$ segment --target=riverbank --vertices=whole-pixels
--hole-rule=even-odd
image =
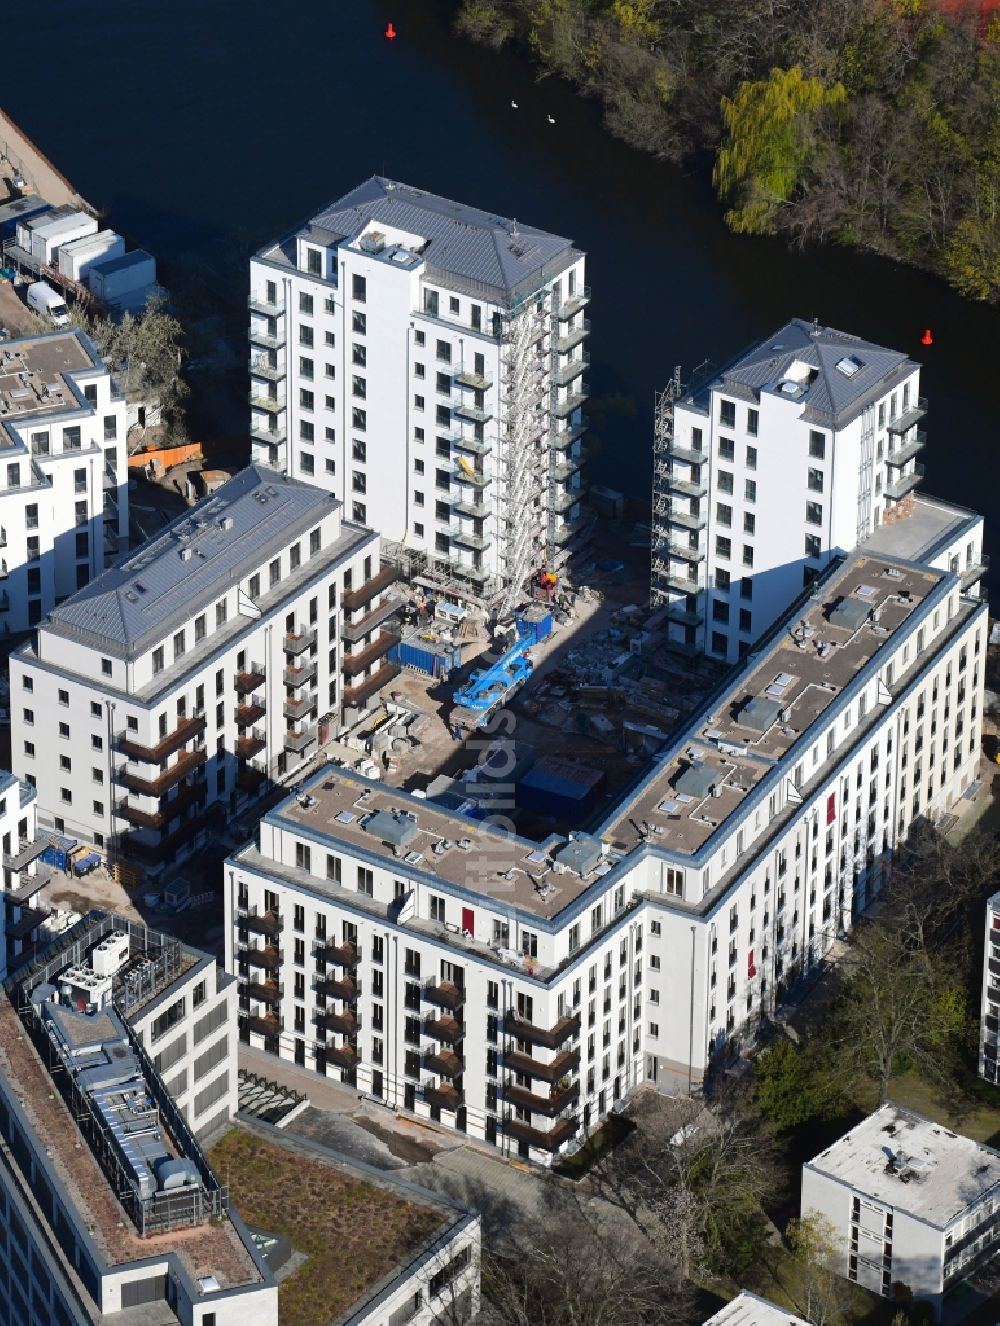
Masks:
[[[54,206],[70,205],[92,213],[96,211],[49,159],[0,107],[0,187],[7,192],[0,195],[0,202],[27,193],[36,194]],[[18,179],[24,182],[18,185]]]

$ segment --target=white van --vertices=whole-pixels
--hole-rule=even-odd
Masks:
[[[28,307],[41,316],[48,319],[54,326],[64,326],[70,323],[69,311],[63,298],[46,281],[38,281],[28,286],[26,300]]]

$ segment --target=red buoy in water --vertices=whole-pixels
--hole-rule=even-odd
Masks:
[[[394,40],[397,34],[396,33],[393,23],[389,21],[385,32],[385,36],[389,41]]]
[[[921,344],[925,346],[931,346],[933,343],[933,337],[930,329],[926,327],[921,338]]]

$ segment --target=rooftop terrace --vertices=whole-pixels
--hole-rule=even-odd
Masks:
[[[943,1231],[1000,1185],[1000,1153],[984,1144],[956,1134],[922,1116],[889,1102],[880,1108],[812,1160],[805,1168],[841,1181],[852,1189],[899,1211],[904,1211]]]
[[[18,423],[23,420],[79,408],[79,402],[67,377],[69,373],[89,370],[98,366],[88,352],[82,339],[76,331],[67,331],[61,334],[24,338],[0,344],[0,423]]]
[[[906,623],[944,574],[908,566],[864,552],[847,559],[840,570],[827,580],[804,614],[782,627],[761,654],[751,655],[749,666],[679,743],[664,755],[632,796],[625,800],[604,825],[603,835],[616,851],[629,851],[645,840],[681,854],[695,854],[741,805],[750,791],[792,751],[803,736]]]

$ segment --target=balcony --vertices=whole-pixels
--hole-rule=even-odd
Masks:
[[[239,944],[237,952],[237,959],[246,962],[249,966],[276,973],[282,962],[282,956],[279,948],[273,945],[258,947]]]
[[[450,1051],[445,1050],[423,1055],[424,1068],[436,1075],[454,1080],[461,1076],[463,1069],[463,1060],[456,1054]]]
[[[255,909],[238,912],[238,929],[273,938],[277,937],[282,931],[284,927],[283,919],[277,911],[260,912]]]
[[[686,447],[675,438],[670,438],[666,448],[667,454],[672,458],[693,465],[699,465],[707,463],[709,459],[708,455],[703,451]]]
[[[583,354],[567,362],[552,372],[550,382],[556,386],[566,386],[590,367],[590,355]]]
[[[920,420],[927,412],[927,398],[919,397],[915,405],[910,407],[894,419],[890,420],[887,425],[887,431],[891,434],[899,435],[904,434]]]
[[[197,814],[183,821],[179,827],[171,833],[160,837],[158,841],[150,843],[127,836],[123,845],[123,855],[127,858],[143,861],[148,864],[162,864],[173,860],[178,851],[188,845],[206,826],[205,815]]]
[[[116,815],[135,827],[161,830],[181,815],[186,808],[202,798],[204,790],[196,785],[182,787],[175,797],[163,800],[159,811],[154,813],[148,812],[133,806],[127,799],[120,800],[116,806]]]
[[[265,715],[266,707],[263,701],[257,701],[248,705],[237,705],[235,709],[235,721],[237,729],[243,729],[250,727]]]
[[[160,797],[189,773],[206,762],[208,753],[204,748],[192,751],[184,751],[179,755],[177,760],[155,779],[149,780],[138,776],[127,769],[118,773],[117,780],[121,785],[138,795],[153,797]]]
[[[581,448],[579,452],[567,456],[553,465],[550,472],[551,477],[557,484],[570,478],[585,465],[587,457]]]
[[[321,960],[334,966],[350,969],[355,969],[360,961],[360,953],[356,946],[350,943],[340,945],[328,944],[318,950],[316,956]]]
[[[476,551],[484,551],[492,545],[492,538],[487,535],[478,533],[473,530],[464,529],[460,526],[452,526],[450,532],[451,541],[462,547],[466,547]]]
[[[542,1063],[540,1059],[534,1059],[531,1054],[526,1054],[520,1050],[508,1050],[504,1054],[504,1065],[514,1073],[522,1073],[532,1078],[540,1078],[542,1082],[557,1082],[580,1067],[580,1050],[565,1050],[549,1063]]]
[[[492,483],[492,477],[475,471],[472,467],[466,464],[458,463],[455,468],[451,477],[461,483],[467,483],[481,489]]]
[[[236,780],[238,787],[242,790],[251,794],[256,793],[269,777],[264,770],[245,765],[238,769]]]
[[[556,432],[549,442],[550,449],[555,451],[564,450],[584,435],[587,430],[587,426],[584,422],[564,428]]]
[[[707,521],[707,514],[698,512],[693,514],[688,511],[682,511],[672,507],[668,512],[666,518],[669,523],[678,527],[690,530],[699,531],[705,528]]]
[[[989,555],[981,553],[977,562],[961,571],[961,587],[963,591],[967,590],[987,575],[991,561]]]
[[[563,1088],[554,1087],[548,1096],[538,1095],[527,1089],[514,1084],[507,1085],[504,1089],[504,1096],[511,1104],[548,1118],[553,1118],[579,1099],[580,1091],[579,1082],[575,1082]]]
[[[698,581],[669,571],[666,576],[662,577],[660,583],[675,591],[688,594],[697,594],[702,587]]]
[[[886,496],[894,500],[899,500],[918,486],[923,479],[925,471],[923,465],[915,464],[913,470],[900,476],[895,482],[886,484],[884,491]]]
[[[589,287],[583,286],[566,298],[558,302],[553,301],[553,312],[556,318],[561,321],[566,321],[572,318],[580,309],[589,304],[591,297],[591,291]]]
[[[707,495],[707,486],[699,480],[693,481],[671,472],[666,481],[666,485],[669,490],[683,495],[690,498],[700,498]]]
[[[327,1048],[326,1053],[327,1062],[347,1070],[354,1070],[360,1061],[360,1056],[356,1048],[350,1044],[335,1048]]]
[[[264,349],[277,351],[285,346],[285,333],[270,334],[266,328],[259,329],[252,322],[249,333],[249,344]]]
[[[286,375],[286,369],[276,364],[272,364],[264,358],[250,357],[248,364],[249,372],[254,377],[269,381],[276,382],[283,380]]]
[[[665,615],[669,621],[686,626],[697,626],[704,620],[704,610],[703,606],[688,607],[686,603],[672,602],[667,605]]]
[[[270,1005],[279,1004],[283,994],[283,987],[277,980],[249,980],[242,987],[243,992],[251,999]]]
[[[482,456],[493,450],[494,444],[488,441],[475,438],[474,436],[468,437],[459,433],[451,434],[449,440],[455,449],[468,452],[475,455]]]
[[[386,654],[399,640],[398,633],[383,629],[369,645],[357,652],[344,654],[342,660],[342,669],[345,676],[349,677],[365,671],[371,664]]]
[[[578,505],[584,495],[583,487],[574,489],[565,489],[554,493],[550,498],[548,504],[549,510],[562,513]]]
[[[288,730],[283,734],[283,749],[300,755],[312,742],[317,740],[317,730],[315,726],[310,726],[300,731]]]
[[[399,664],[386,662],[375,674],[357,685],[343,688],[342,696],[344,705],[358,706],[364,703],[367,699],[376,694],[398,676],[401,670]]]
[[[461,397],[453,397],[451,401],[451,408],[454,416],[477,423],[484,424],[494,417],[492,407],[467,402]]]
[[[504,1020],[504,1033],[515,1037],[519,1040],[551,1049],[558,1049],[568,1040],[579,1034],[581,1021],[579,1012],[560,1018],[551,1029],[542,1028],[521,1017],[513,1010],[508,1010]]]
[[[241,1017],[241,1021],[248,1031],[271,1038],[280,1036],[283,1028],[282,1018],[274,1014],[266,1015],[248,1015]]]
[[[465,1001],[465,994],[464,989],[451,982],[433,982],[426,985],[423,992],[423,998],[433,1005],[454,1012],[463,1006]]]
[[[146,746],[124,733],[118,734],[117,746],[119,751],[132,759],[151,764],[160,764],[172,754],[179,750],[189,741],[205,732],[206,718],[202,715],[180,719],[172,732],[161,738],[155,746]]]
[[[286,686],[299,687],[315,679],[317,674],[317,660],[310,660],[299,666],[286,667],[283,672],[283,681]]]
[[[354,611],[366,605],[378,594],[395,582],[398,577],[398,570],[393,566],[384,564],[374,576],[357,589],[345,589],[343,596],[343,608],[347,611]]]
[[[263,730],[256,730],[248,735],[239,736],[235,742],[235,754],[242,759],[250,759],[266,749],[266,737]]]
[[[553,399],[551,410],[553,416],[560,419],[565,419],[584,404],[590,394],[587,390],[581,389],[568,395],[562,399]]]
[[[252,426],[249,433],[253,442],[275,446],[282,445],[286,440],[286,431],[284,427],[271,429]]]
[[[261,396],[252,392],[248,396],[248,402],[252,408],[270,414],[276,414],[286,411],[286,399],[282,396]]]
[[[423,1087],[423,1097],[431,1107],[455,1112],[463,1103],[463,1093],[457,1090],[454,1086],[448,1084],[435,1087],[427,1086]]]
[[[588,319],[584,319],[555,340],[552,346],[557,353],[567,353],[578,345],[590,334],[591,324]]]
[[[520,1141],[525,1141],[531,1146],[552,1153],[556,1152],[560,1146],[573,1137],[579,1129],[579,1120],[575,1115],[558,1121],[551,1130],[547,1131],[537,1129],[519,1120],[513,1119],[505,1120],[503,1127],[506,1135]]]
[[[670,556],[696,564],[705,560],[706,553],[703,549],[675,540],[666,540],[666,550]]]
[[[561,545],[568,542],[587,527],[593,523],[592,513],[588,511],[561,523],[556,529],[552,537],[554,543]]]
[[[309,694],[297,700],[286,700],[283,704],[283,713],[285,717],[296,721],[306,717],[316,705],[315,698]]]
[[[353,623],[345,621],[342,626],[341,633],[343,640],[349,643],[354,643],[369,633],[399,610],[401,603],[395,598],[387,598],[380,604]]]
[[[440,1017],[425,1018],[423,1028],[424,1034],[432,1039],[453,1045],[457,1044],[464,1037],[464,1028],[461,1022],[453,1017]]]
[[[252,295],[248,299],[248,309],[252,312],[275,318],[282,315],[285,311],[283,303],[272,302],[263,297]]]
[[[316,1015],[316,1025],[324,1030],[352,1037],[357,1033],[359,1025],[358,1019],[354,1013],[349,1011],[339,1012],[321,1012]]]
[[[322,976],[316,979],[316,991],[327,998],[333,998],[351,1003],[356,1002],[358,995],[358,987],[356,981],[348,976],[338,978]]]
[[[258,665],[253,665],[250,670],[236,673],[234,680],[234,687],[238,694],[249,694],[263,685],[265,681],[265,674],[262,667]]]
[[[917,430],[914,436],[899,447],[888,452],[885,457],[887,465],[894,467],[902,467],[926,445],[926,433],[922,430]]]
[[[283,639],[283,648],[285,653],[290,656],[297,656],[304,652],[316,642],[316,631],[312,628],[286,634]]]
[[[459,386],[479,390],[485,390],[492,385],[493,379],[489,376],[459,367],[452,375],[452,381]]]

